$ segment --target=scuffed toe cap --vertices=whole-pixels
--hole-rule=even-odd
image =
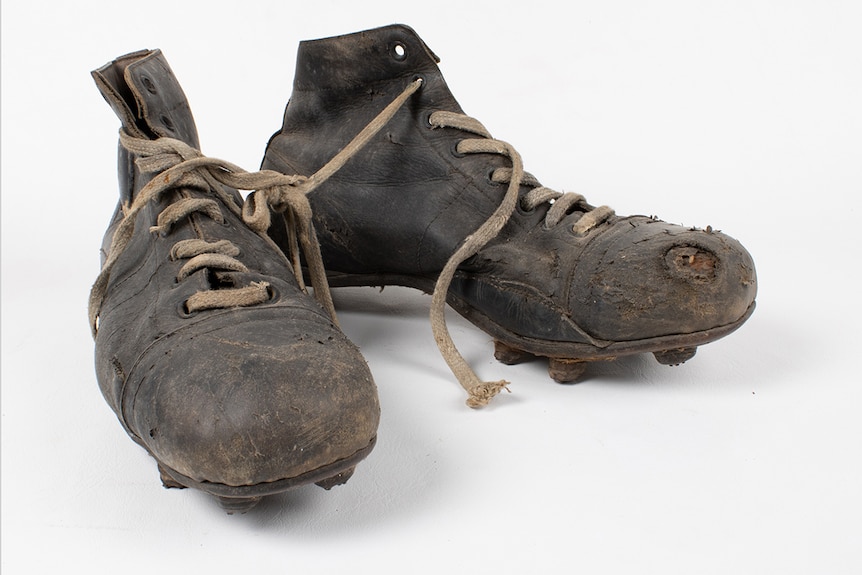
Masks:
[[[195,481],[234,486],[246,486],[292,479],[350,457],[373,444],[379,419],[377,393],[369,369],[356,348],[341,333],[310,313],[307,318],[287,320],[264,309],[217,316],[193,329],[181,330],[163,338],[146,354],[137,368],[140,377],[147,377],[133,398],[126,398],[127,421],[160,463]]]
[[[571,279],[570,306],[574,320],[595,337],[611,341],[631,341],[648,338],[698,332],[731,324],[744,316],[754,301],[756,294],[756,279],[754,263],[750,255],[741,244],[729,236],[710,230],[698,230],[639,217],[620,220],[586,249]]]

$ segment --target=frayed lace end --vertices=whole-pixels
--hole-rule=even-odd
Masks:
[[[499,392],[505,389],[509,393],[508,386],[510,382],[503,380],[495,382],[486,382],[476,385],[469,390],[469,397],[465,403],[470,407],[476,409],[486,406]]]

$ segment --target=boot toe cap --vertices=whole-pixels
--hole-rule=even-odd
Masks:
[[[623,220],[615,225],[619,232],[612,230],[596,241],[584,255],[572,279],[572,311],[579,324],[596,337],[613,341],[625,341],[698,332],[728,325],[743,318],[756,297],[756,277],[753,259],[741,244],[729,236],[710,230],[697,230],[644,218]]]
[[[367,366],[356,348],[339,331],[316,320],[287,322],[259,315],[239,322],[225,318],[202,330],[188,330],[174,334],[149,352],[147,380],[129,407],[136,431],[158,462],[195,481],[234,486],[246,486],[288,480],[328,467],[373,445],[379,417],[378,395]]]

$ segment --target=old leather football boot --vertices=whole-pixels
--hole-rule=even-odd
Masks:
[[[194,120],[183,92],[161,52],[156,50],[128,54],[92,72],[99,89],[121,120],[119,156],[120,201],[103,244],[102,270],[91,292],[90,319],[94,333],[97,377],[102,393],[131,437],[156,459],[165,487],[193,487],[214,495],[228,512],[245,511],[262,497],[313,481],[327,488],[347,481],[355,466],[374,448],[379,417],[377,391],[366,363],[355,346],[342,334],[330,313],[303,290],[290,262],[261,228],[255,231],[243,220],[241,197],[235,188],[275,191],[294,221],[300,221],[298,243],[306,247],[306,259],[320,261],[304,193],[290,193],[298,179],[278,174],[249,174],[225,162],[201,156]],[[326,301],[326,283],[315,285],[315,294]]]
[[[493,138],[480,122],[464,114],[437,68],[438,59],[410,27],[395,25],[363,32],[300,43],[293,92],[285,111],[282,129],[271,138],[261,167],[289,173],[313,174],[388,102],[408,98],[384,128],[336,174],[309,195],[331,286],[404,285],[432,292],[432,327],[444,357],[470,395],[470,406],[484,405],[506,382],[481,383],[454,347],[442,317],[445,302],[496,339],[495,357],[507,364],[535,356],[549,357],[551,377],[562,382],[576,380],[588,362],[651,351],[662,364],[678,364],[693,356],[697,347],[736,330],[753,312],[756,289],[753,259],[736,240],[710,229],[691,229],[642,216],[618,216],[608,206],[593,207],[580,195],[551,191],[526,172],[513,146]]]

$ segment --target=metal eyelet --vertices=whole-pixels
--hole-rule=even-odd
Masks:
[[[486,179],[487,181],[490,185],[498,187],[502,185],[500,182],[494,181],[493,177],[494,173],[496,170],[496,168],[493,168],[489,169],[486,175]]]
[[[187,305],[187,300],[182,300],[184,301],[179,302],[177,306],[177,313],[181,318],[186,319],[194,317],[198,312],[189,312]]]
[[[390,47],[390,52],[393,58],[397,61],[402,61],[406,60],[408,53],[406,45],[400,41],[395,41]]]
[[[434,129],[437,127],[431,123],[431,117],[434,112],[432,111],[426,111],[422,117],[422,122],[423,126],[429,129]]]
[[[270,283],[267,287],[267,291],[269,298],[267,301],[258,305],[264,305],[277,303],[281,299],[281,295],[278,289]]]
[[[516,208],[519,213],[524,216],[531,216],[535,214],[536,210],[535,206],[529,209],[525,208],[520,198],[516,204]]]

